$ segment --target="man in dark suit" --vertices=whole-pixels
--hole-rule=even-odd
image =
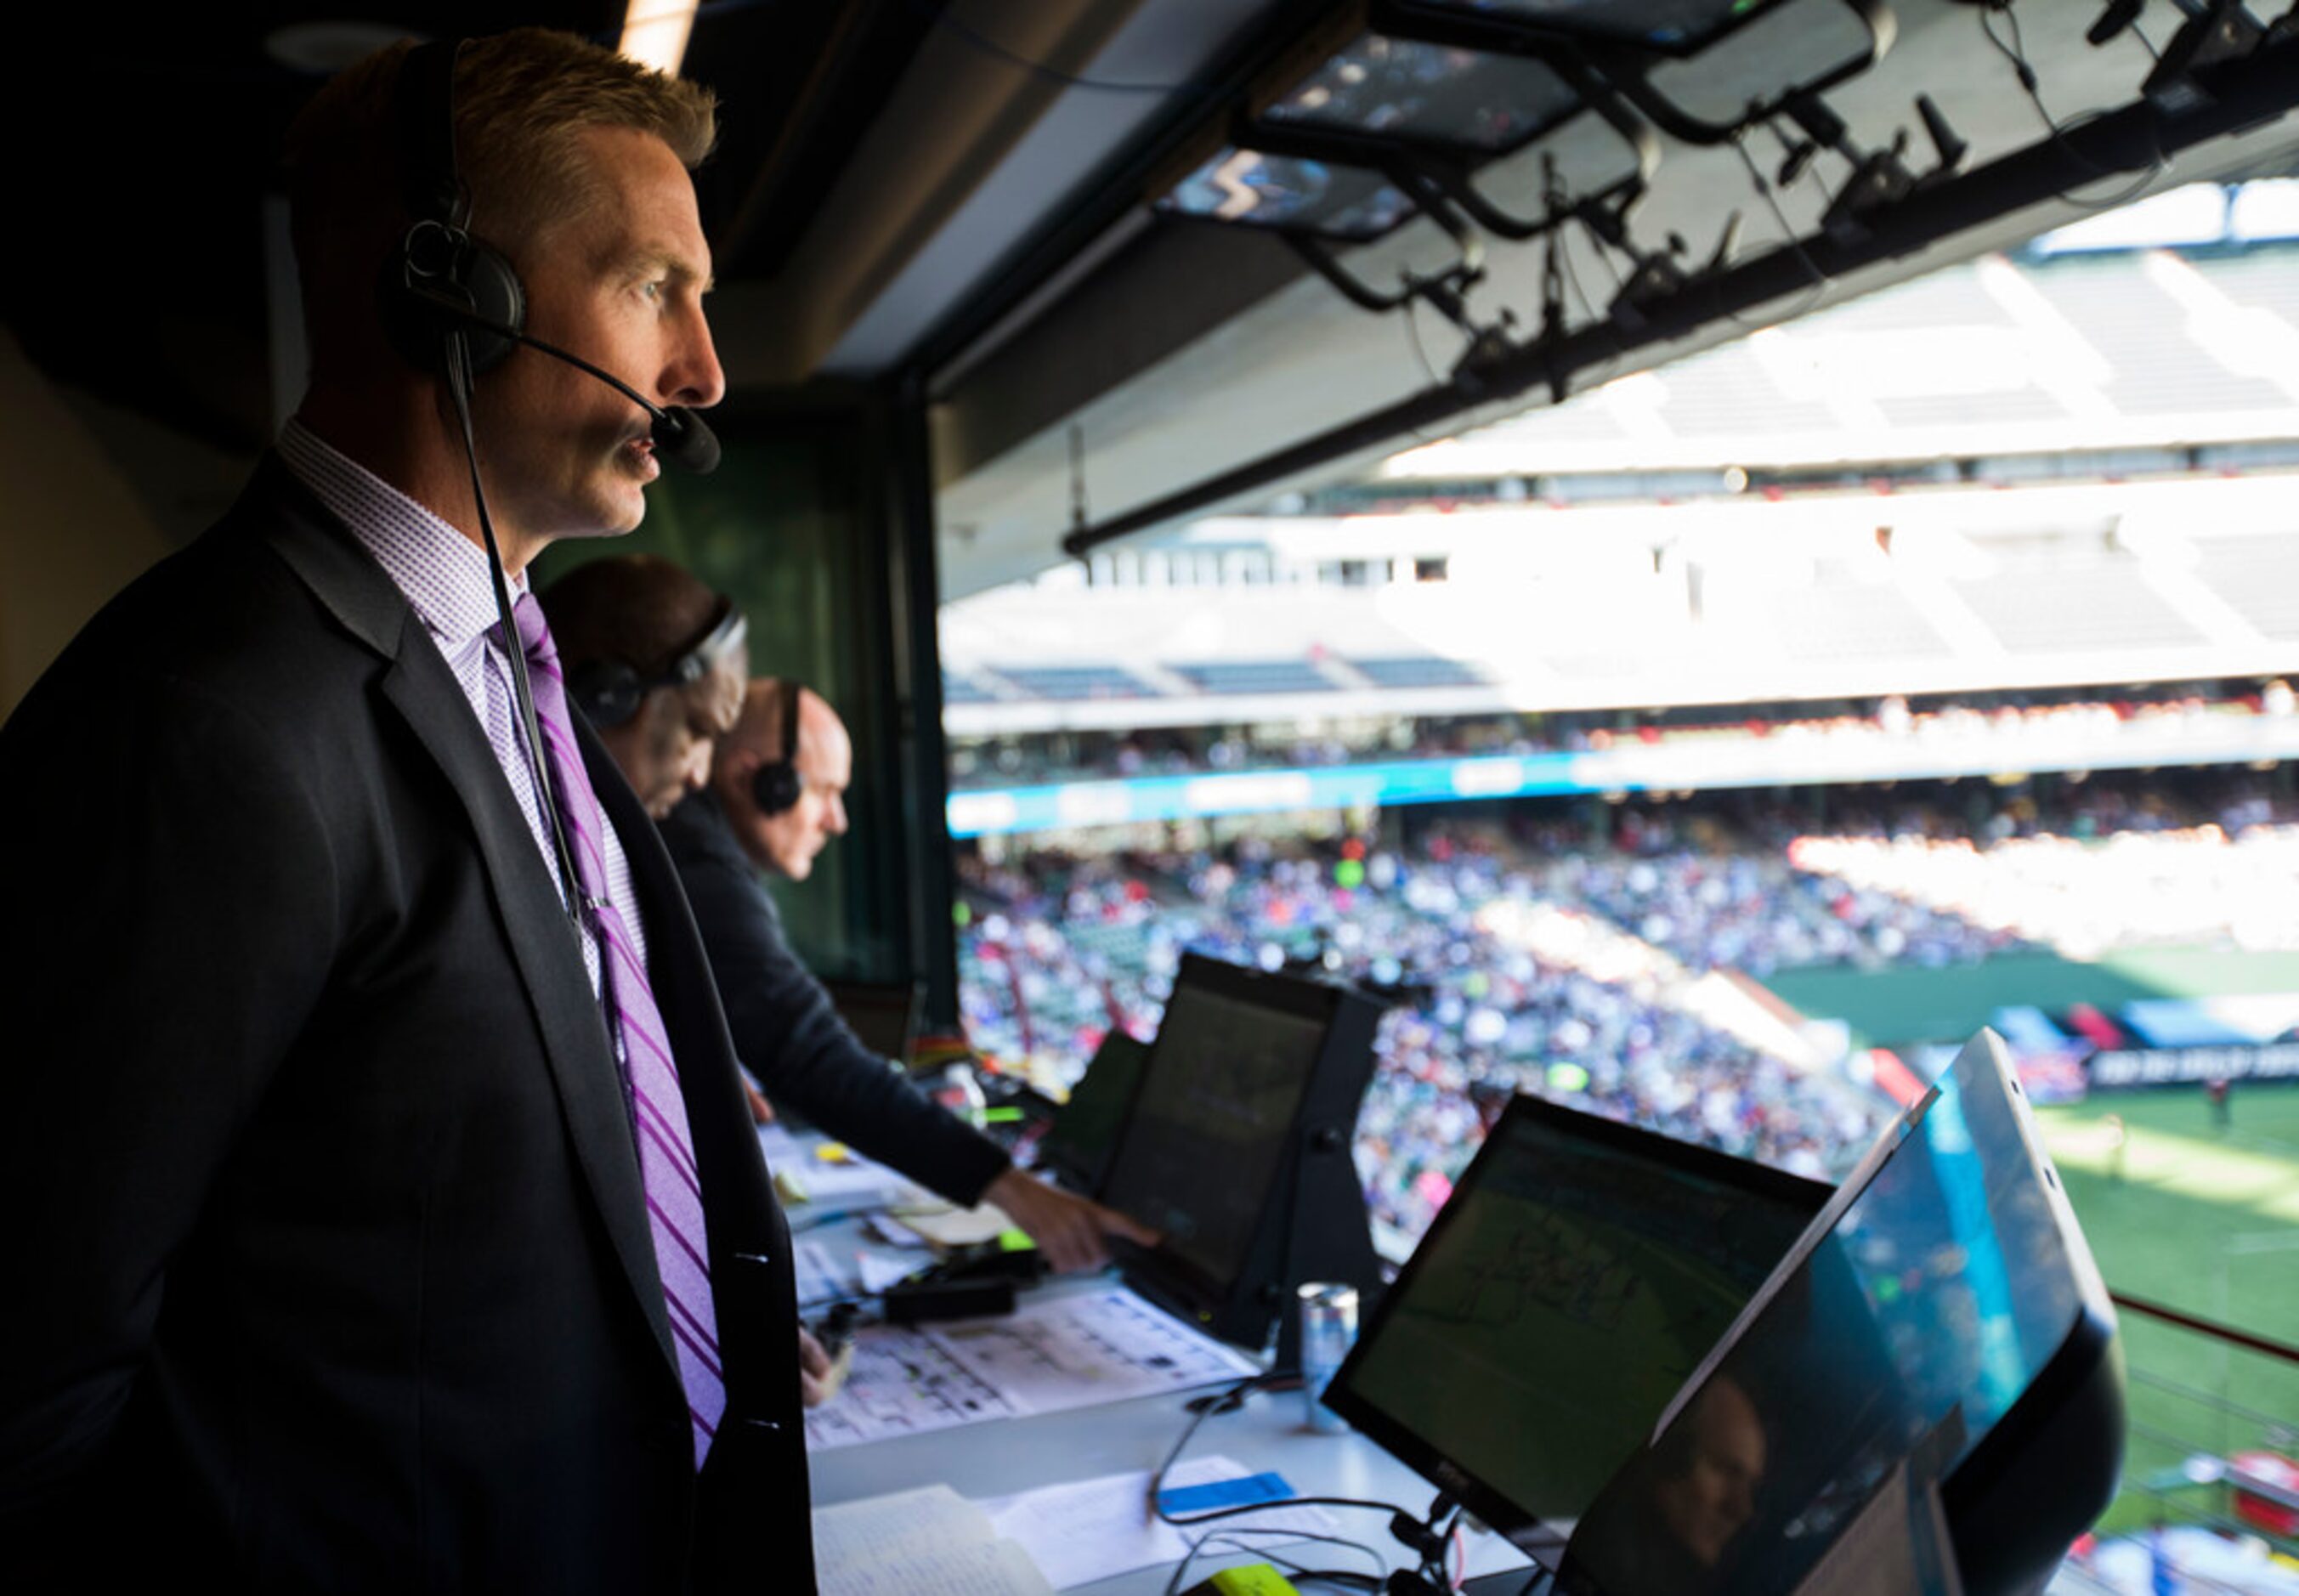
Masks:
[[[1034,1239],[1050,1264],[1067,1271],[1108,1263],[1108,1234],[1152,1247],[1158,1235],[1131,1218],[1017,1169],[1006,1151],[932,1101],[859,1040],[836,1011],[828,992],[791,948],[761,872],[803,882],[823,848],[849,829],[843,798],[853,770],[851,738],[834,708],[818,695],[794,684],[765,677],[751,683],[735,727],[715,743],[709,783],[661,820],[662,834],[693,906],[741,1060],[769,1099],[958,1204],[994,1203]]]
[[[590,724],[652,818],[659,820],[707,778],[715,742],[733,729],[742,708],[749,667],[746,620],[730,597],[715,592],[681,567],[658,555],[620,553],[585,561],[538,594],[559,648],[571,702]]]
[[[711,979],[670,866],[641,806],[590,734],[552,711],[556,669],[528,600],[513,638],[498,625],[472,472],[439,377],[388,344],[375,314],[378,270],[407,229],[396,49],[345,73],[298,125],[292,201],[314,365],[310,395],[233,512],[105,608],[0,730],[8,1114],[0,1118],[0,1589],[142,1589],[191,1581],[243,1591],[811,1591],[789,1240],[756,1146]],[[474,224],[525,280],[527,331],[620,376],[659,405],[713,403],[724,385],[700,304],[710,265],[686,171],[712,139],[709,96],[570,38],[527,32],[473,44],[444,63]],[[523,347],[475,385],[477,467],[511,583],[550,541],[635,527],[656,468],[645,411],[591,378]],[[525,643],[549,754],[522,726],[510,650]]]

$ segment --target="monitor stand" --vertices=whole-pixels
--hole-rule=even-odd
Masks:
[[[1306,1283],[1351,1284],[1358,1290],[1360,1326],[1383,1287],[1382,1267],[1373,1246],[1367,1210],[1345,1136],[1326,1127],[1309,1127],[1286,1153],[1243,1267],[1224,1301],[1201,1305],[1158,1250],[1138,1250],[1114,1241],[1126,1285],[1175,1317],[1230,1344],[1257,1352],[1269,1346],[1272,1327],[1277,1332],[1272,1376],[1298,1375],[1300,1367],[1300,1326],[1297,1288]]]
[[[1307,1283],[1349,1284],[1358,1291],[1358,1324],[1362,1326],[1384,1286],[1382,1267],[1372,1243],[1369,1214],[1352,1158],[1349,1135],[1328,1126],[1309,1128],[1292,1154],[1291,1210],[1286,1217],[1284,1260],[1276,1283],[1278,1334],[1272,1373],[1298,1373],[1301,1367],[1301,1325],[1296,1288]]]
[[[1473,1577],[1460,1586],[1460,1596],[1553,1596],[1556,1589],[1553,1576],[1547,1569],[1535,1566]]]

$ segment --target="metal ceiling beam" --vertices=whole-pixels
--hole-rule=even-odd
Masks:
[[[1473,408],[1545,385],[1561,392],[1574,375],[1599,362],[1682,337],[1715,320],[1741,314],[1822,281],[1921,250],[1935,242],[2111,177],[2157,170],[2179,153],[2275,120],[2299,105],[2299,37],[2286,37],[2210,72],[2211,98],[2170,112],[2143,99],[1872,212],[1857,230],[1815,235],[1693,282],[1672,295],[1642,305],[1633,328],[1610,318],[1556,338],[1534,342],[1476,368],[1472,377],[1432,387],[1064,537],[1063,553],[1075,556],[1420,429],[1437,428]]]

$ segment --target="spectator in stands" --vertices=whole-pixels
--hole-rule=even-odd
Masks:
[[[1076,1269],[1105,1263],[1108,1234],[1153,1245],[1157,1237],[1128,1218],[1017,1171],[1003,1150],[926,1098],[889,1061],[870,1052],[837,1014],[828,993],[790,949],[776,904],[757,872],[802,882],[822,849],[848,828],[843,798],[851,776],[851,741],[831,705],[798,684],[768,678],[750,683],[741,715],[713,761],[707,786],[676,807],[661,826],[694,912],[741,1060],[771,1101],[795,1110],[833,1135],[962,1205],[992,1201],[1033,1237],[1056,1268]]]

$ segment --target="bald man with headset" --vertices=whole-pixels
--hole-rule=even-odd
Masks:
[[[1017,1170],[1002,1148],[929,1100],[892,1065],[867,1048],[838,1015],[828,993],[792,950],[762,874],[802,883],[823,849],[849,828],[844,800],[853,768],[851,738],[831,704],[794,679],[751,681],[735,726],[715,746],[708,784],[673,810],[660,829],[690,899],[742,1061],[773,1103],[791,1109],[837,1138],[959,1204],[994,1202],[1033,1238],[1054,1268],[1071,1271],[1106,1263],[1108,1234],[1153,1246],[1156,1235],[1125,1217]]]

